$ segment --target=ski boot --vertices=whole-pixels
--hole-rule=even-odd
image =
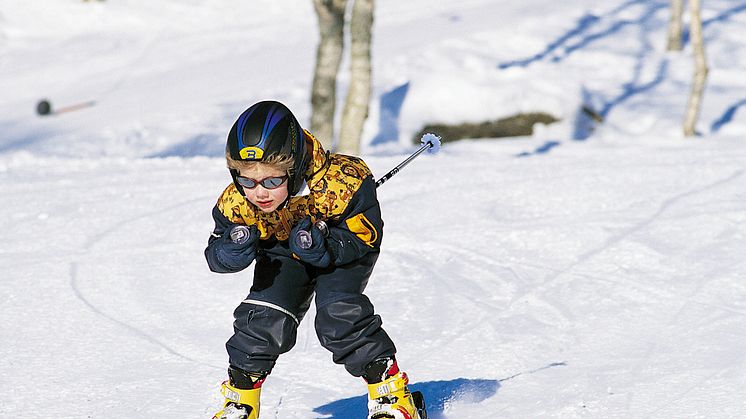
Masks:
[[[259,413],[261,386],[267,375],[266,373],[247,373],[231,366],[229,369],[229,379],[222,383],[221,392],[225,398],[223,408],[213,416],[213,419],[258,419]]]
[[[408,380],[406,373],[399,371],[398,365],[393,357],[375,360],[367,366],[364,377],[368,383],[369,400],[368,405],[368,419],[428,419],[422,394],[420,391],[410,392],[407,386]]]

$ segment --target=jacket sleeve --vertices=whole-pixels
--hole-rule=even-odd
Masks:
[[[231,273],[240,271],[240,269],[231,268],[222,263],[217,256],[217,251],[223,242],[220,238],[225,234],[228,234],[233,224],[222,213],[216,205],[212,211],[212,216],[215,222],[215,227],[208,240],[208,244],[204,252],[210,270],[217,273]]]
[[[376,194],[376,186],[372,176],[368,176],[361,184],[360,188],[356,191],[343,214],[339,222],[330,227],[327,239],[327,247],[331,254],[334,265],[342,265],[358,259],[370,252],[376,252],[380,251],[383,229],[380,207]]]

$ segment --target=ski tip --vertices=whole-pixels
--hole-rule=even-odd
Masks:
[[[439,151],[441,144],[441,138],[435,134],[431,133],[425,133],[420,140],[422,145],[428,144],[431,146],[428,150],[429,153],[435,154]]]

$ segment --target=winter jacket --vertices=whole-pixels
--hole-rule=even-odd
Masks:
[[[223,192],[213,210],[215,229],[205,252],[210,268],[217,272],[232,272],[213,257],[214,249],[209,248],[216,243],[216,237],[225,234],[234,224],[256,225],[260,234],[260,248],[274,248],[278,246],[286,248],[292,227],[305,216],[310,216],[313,222],[324,220],[330,229],[326,244],[333,260],[333,265],[342,265],[360,258],[370,252],[379,252],[382,238],[383,223],[377,198],[375,181],[370,170],[362,159],[346,155],[325,152],[319,142],[309,132],[304,131],[308,148],[313,151],[304,177],[309,189],[309,194],[290,197],[289,202],[281,208],[269,213],[263,212],[243,197],[232,182]]]

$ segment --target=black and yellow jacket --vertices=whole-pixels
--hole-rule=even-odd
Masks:
[[[374,179],[370,170],[361,158],[339,154],[326,153],[319,142],[306,130],[306,140],[312,156],[304,176],[310,191],[307,195],[293,196],[285,206],[270,213],[263,212],[243,197],[232,182],[223,192],[213,210],[215,225],[214,233],[209,242],[207,253],[217,237],[227,233],[234,224],[256,225],[260,234],[259,248],[278,250],[277,247],[287,249],[287,241],[294,224],[309,215],[313,221],[324,220],[330,228],[327,240],[327,248],[332,256],[334,265],[342,265],[353,261],[372,251],[379,252],[382,236],[383,223]],[[220,272],[231,272],[224,267],[211,266],[217,262],[208,257],[211,269]]]

